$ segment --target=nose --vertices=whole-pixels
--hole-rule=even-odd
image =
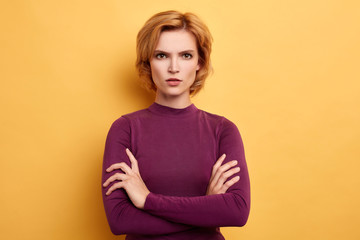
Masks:
[[[169,65],[168,71],[171,73],[175,73],[179,72],[179,67],[178,62],[176,58],[171,58]]]

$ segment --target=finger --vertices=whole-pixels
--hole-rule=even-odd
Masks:
[[[212,174],[211,179],[213,179],[218,169],[222,164],[226,157],[226,156],[225,152],[223,155],[221,155],[214,165],[212,170]]]
[[[124,188],[124,186],[123,182],[119,182],[115,183],[110,187],[106,193],[106,195],[110,195],[111,193],[117,189],[122,188]]]
[[[226,182],[223,186],[221,190],[221,192],[226,193],[227,190],[233,185],[240,180],[240,176],[235,176],[235,177]]]
[[[227,163],[222,165],[218,170],[218,171],[223,173],[224,172],[225,172],[231,168],[237,165],[238,161],[237,163],[237,160],[233,160],[228,162]]]
[[[136,159],[132,153],[128,148],[126,148],[126,152],[129,158],[131,163],[131,167],[133,171],[138,172],[139,172],[138,163]]]
[[[225,152],[223,155],[221,155],[214,165],[213,168],[218,169],[222,164],[226,157],[226,156]]]
[[[226,172],[221,174],[217,182],[215,183],[214,188],[217,189],[221,189],[223,188],[225,183],[228,179],[230,177],[241,170],[240,169],[239,167],[231,169],[230,170]]]
[[[110,172],[116,169],[120,169],[127,174],[131,172],[132,171],[130,167],[124,162],[120,162],[122,163],[117,163],[113,164],[108,168],[105,170],[108,172]]]
[[[116,180],[121,180],[121,181],[126,179],[126,174],[118,173],[117,173],[113,175],[107,179],[103,185],[105,187],[106,187],[112,182]]]
[[[240,168],[238,167],[234,168],[233,168],[223,173],[219,179],[219,182],[225,183],[223,182],[227,181],[227,179],[236,173],[238,173],[240,170]]]
[[[232,160],[234,161],[231,161],[223,165],[219,168],[215,174],[213,181],[216,183],[220,180],[219,179],[223,173],[232,167],[236,165],[237,165],[237,161],[236,160]],[[223,184],[223,183],[224,182],[220,183]]]

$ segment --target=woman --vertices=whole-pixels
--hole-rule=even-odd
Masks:
[[[250,191],[248,174],[241,137],[235,125],[225,118],[197,109],[191,102],[191,96],[201,89],[210,70],[211,36],[207,28],[196,15],[189,13],[182,14],[176,11],[167,11],[155,15],[146,22],[137,37],[137,60],[136,65],[140,76],[156,94],[155,101],[149,108],[125,115],[115,121],[111,127],[106,142],[103,169],[103,197],[105,209],[110,227],[114,234],[127,234],[127,239],[224,239],[219,230],[220,226],[243,226],[248,218],[250,203]]]

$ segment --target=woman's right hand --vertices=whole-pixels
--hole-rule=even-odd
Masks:
[[[230,161],[223,165],[222,164],[226,157],[226,156],[224,153],[217,161],[214,165],[212,170],[212,174],[208,185],[206,195],[220,194],[225,193],[228,189],[230,187],[241,179],[238,175],[229,180],[227,179],[240,171],[240,167],[233,167],[237,165],[237,161],[235,160]]]

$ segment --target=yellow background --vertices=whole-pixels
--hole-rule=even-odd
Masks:
[[[195,12],[207,23],[215,39],[212,56],[215,72],[208,80],[206,88],[192,100],[199,108],[225,116],[236,123],[242,134],[251,177],[252,207],[248,224],[243,228],[221,228],[227,240],[245,239],[249,240],[286,239],[360,239],[360,180],[359,176],[360,164],[360,96],[360,5],[358,0],[291,0],[195,1],[191,0],[171,1],[68,0],[64,1],[34,0],[2,0],[0,4],[0,74],[1,140],[0,185],[0,239],[87,239],[125,239],[113,236],[108,228],[102,204],[100,175],[105,137],[112,122],[123,114],[144,108],[151,104],[153,96],[137,86],[137,76],[134,67],[136,34],[145,21],[156,12],[171,9]]]

